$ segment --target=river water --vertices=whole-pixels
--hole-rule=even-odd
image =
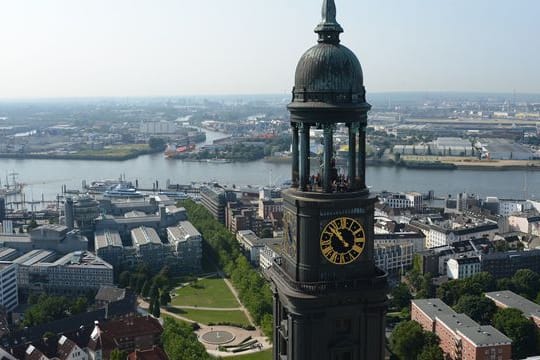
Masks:
[[[89,183],[94,180],[107,179],[116,179],[125,174],[126,179],[133,181],[138,180],[140,187],[151,188],[154,181],[159,181],[159,187],[164,188],[168,179],[171,183],[186,184],[192,182],[201,182],[216,181],[223,184],[254,185],[280,184],[290,179],[290,163],[278,164],[261,161],[219,164],[165,159],[162,154],[140,156],[134,159],[121,162],[111,161],[102,161],[14,159],[0,159],[0,175],[4,184],[6,173],[17,172],[19,181],[27,184],[25,188],[26,200],[41,200],[42,196],[47,200],[53,200],[61,191],[62,185],[66,185],[68,189],[81,189],[82,181]],[[426,192],[433,189],[437,197],[462,192],[477,194],[483,196],[497,196],[501,198],[540,198],[540,172],[516,171],[444,170],[424,170],[389,167],[367,167],[367,183],[373,190],[406,191]],[[206,143],[210,143],[224,134],[208,131]]]

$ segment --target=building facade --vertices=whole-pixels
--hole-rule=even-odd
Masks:
[[[17,265],[13,263],[9,262],[0,262],[0,304],[8,313],[18,306],[18,297],[17,274]]]
[[[447,261],[447,275],[449,279],[464,279],[472,276],[480,272],[481,272],[481,268],[480,261],[479,257],[461,257],[457,258],[452,258]]]
[[[492,326],[483,326],[478,324],[466,315],[457,313],[451,308],[439,299],[416,299],[411,301],[411,319],[419,323],[425,331],[433,332],[439,337],[440,341],[439,345],[445,354],[445,358],[453,360],[508,360],[512,359],[512,343],[510,339]]]

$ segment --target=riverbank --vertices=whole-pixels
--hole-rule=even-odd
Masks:
[[[139,156],[152,154],[161,153],[162,149],[154,149],[142,144],[135,144],[131,145],[121,145],[107,148],[100,150],[85,150],[77,152],[63,153],[0,153],[0,158],[9,159],[17,159],[21,160],[28,159],[57,160],[77,160],[100,161],[124,161],[138,158]]]

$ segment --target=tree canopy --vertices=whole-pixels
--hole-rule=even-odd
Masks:
[[[493,316],[493,326],[502,332],[512,340],[512,350],[514,358],[523,358],[535,354],[537,341],[536,328],[532,321],[524,317],[522,312],[520,310],[512,308],[508,308],[506,309],[501,309]]]
[[[203,345],[198,341],[196,336],[193,332],[193,328],[189,325],[185,323],[177,321],[168,317],[164,321],[164,330],[161,337],[164,349],[170,359],[195,360],[209,360],[213,359],[206,351]]]
[[[464,295],[459,298],[457,303],[454,308],[458,313],[464,313],[471,318],[477,322],[484,325],[490,324],[491,320],[493,316],[497,310],[496,304],[490,299],[484,296],[480,295]]]
[[[438,347],[439,339],[434,333],[424,331],[420,325],[414,321],[406,321],[397,325],[391,335],[390,342],[392,352],[401,360],[407,360],[420,359],[420,355],[423,354],[423,360],[438,360],[439,358],[435,357],[431,357],[435,351],[433,347]]]

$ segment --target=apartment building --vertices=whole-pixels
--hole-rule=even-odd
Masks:
[[[440,339],[440,346],[445,354],[446,358],[453,360],[511,360],[512,343],[510,339],[492,326],[482,326],[477,323],[464,314],[459,314],[439,299],[416,299],[411,301],[411,319],[419,323],[425,331],[429,331],[435,333]]]

